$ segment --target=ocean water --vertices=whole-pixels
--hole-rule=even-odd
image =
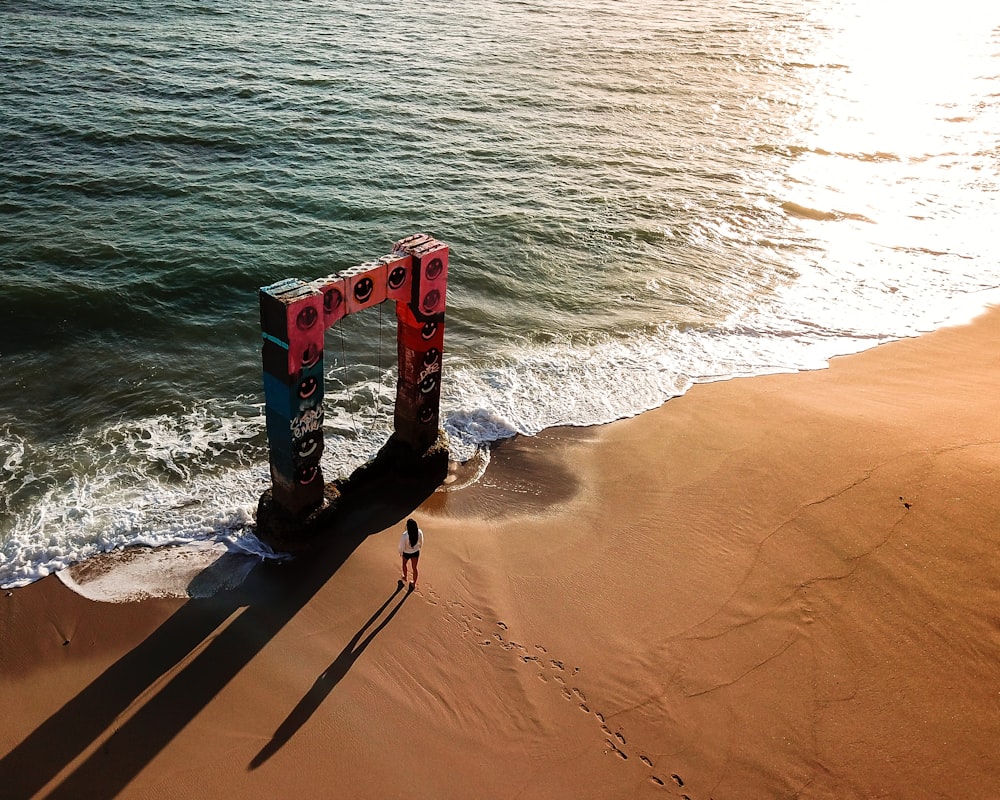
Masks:
[[[1000,9],[976,0],[924,5],[883,0],[701,0],[491,2],[484,0],[256,2],[24,0],[0,5],[0,583],[15,587],[116,547],[192,542],[269,555],[254,536],[253,510],[268,481],[257,288],[285,277],[312,279],[386,253],[395,239],[424,230],[452,245],[442,407],[456,460],[481,457],[493,441],[551,426],[600,424],[658,406],[700,381],[823,367],[831,357],[968,319],[1000,297],[1000,240],[995,234],[1000,148]],[[326,334],[326,479],[347,474],[375,453],[391,432],[395,351],[395,314],[387,305],[345,319]]]

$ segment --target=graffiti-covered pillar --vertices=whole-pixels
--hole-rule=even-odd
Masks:
[[[395,437],[419,453],[425,451],[438,439],[439,415],[449,247],[423,233],[395,242],[393,251],[407,254],[411,258],[409,297],[396,303],[397,325],[398,375],[394,422]]]
[[[323,447],[323,373],[324,295],[313,286],[296,279],[288,279],[260,289],[260,313],[263,339],[262,354],[267,435],[270,449],[270,469],[274,502],[296,515],[322,503],[324,484],[320,463]]]

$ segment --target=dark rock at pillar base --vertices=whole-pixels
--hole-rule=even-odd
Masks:
[[[421,452],[416,450],[409,444],[393,434],[373,459],[360,467],[348,478],[336,483],[343,492],[351,487],[374,480],[387,478],[393,480],[424,483],[431,482],[436,486],[442,482],[447,474],[449,461],[449,444],[447,434],[439,429],[437,439],[426,449]]]
[[[275,551],[295,554],[311,550],[323,545],[340,532],[349,529],[353,532],[360,525],[367,529],[387,528],[412,511],[444,481],[449,469],[449,451],[447,434],[442,430],[433,444],[421,453],[394,434],[373,459],[360,467],[347,478],[325,484],[322,504],[307,512],[293,514],[274,502],[270,488],[260,496],[257,512],[257,537]]]
[[[334,518],[341,500],[340,491],[334,483],[328,483],[324,485],[323,499],[319,506],[307,512],[296,514],[288,511],[274,501],[271,489],[266,490],[259,498],[256,517],[257,525],[257,537],[276,552],[296,553],[311,548],[321,533],[328,529]]]

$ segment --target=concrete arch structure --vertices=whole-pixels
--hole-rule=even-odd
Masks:
[[[323,451],[324,333],[343,317],[393,299],[396,306],[398,369],[393,438],[419,456],[438,440],[449,246],[426,234],[415,234],[393,243],[392,253],[326,277],[307,282],[292,277],[259,289],[262,338],[262,357],[272,502],[290,517],[304,517],[322,505],[325,487],[320,461]]]

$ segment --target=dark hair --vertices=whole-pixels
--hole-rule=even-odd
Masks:
[[[419,529],[415,520],[411,518],[406,523],[410,546],[413,547],[417,546]]]

